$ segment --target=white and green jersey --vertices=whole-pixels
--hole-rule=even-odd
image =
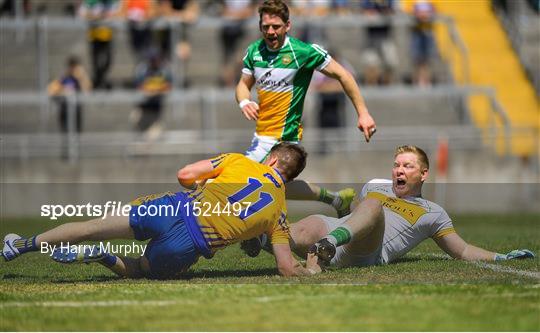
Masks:
[[[366,266],[392,262],[406,254],[424,240],[428,238],[436,239],[455,232],[451,218],[442,207],[428,200],[418,197],[397,198],[393,190],[392,181],[387,179],[374,179],[365,184],[358,199],[373,198],[379,200],[383,208],[385,228],[382,242],[378,250],[369,255],[356,254],[345,246],[338,246],[335,256],[331,259],[331,264],[339,267]],[[352,215],[345,216],[340,219],[320,215],[319,217],[326,223],[329,232],[344,224]]]
[[[294,38],[287,36],[281,49],[274,51],[268,49],[263,39],[260,39],[248,46],[246,54],[243,59],[244,67],[242,72],[247,75],[252,75],[255,79],[255,85],[257,92],[260,109],[256,127],[256,135],[270,137],[283,141],[299,141],[302,136],[302,127],[301,123],[304,101],[311,79],[314,70],[322,70],[330,63],[331,57],[323,48],[315,44],[309,44]]]
[[[374,198],[380,201],[382,205],[385,219],[385,229],[383,242],[382,257],[384,262],[391,262],[404,255],[424,240],[428,238],[438,238],[455,232],[451,219],[443,208],[435,203],[420,197],[397,198],[393,190],[392,181],[387,179],[373,179],[364,186],[359,198]]]

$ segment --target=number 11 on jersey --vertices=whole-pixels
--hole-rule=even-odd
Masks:
[[[263,209],[270,204],[274,200],[270,193],[265,192],[261,191],[259,194],[259,199],[255,203],[251,204],[248,208],[243,210],[239,215],[240,219],[244,220]],[[228,201],[232,204],[237,203],[235,202],[242,203],[242,200],[252,194],[263,186],[262,182],[254,178],[249,177],[247,185],[232,195],[228,197]]]

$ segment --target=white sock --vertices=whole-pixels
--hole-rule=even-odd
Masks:
[[[336,195],[335,196],[332,202],[332,206],[336,208],[338,208],[340,207],[342,203],[342,199],[341,198],[338,194],[337,192],[332,194]]]
[[[337,239],[334,236],[330,235],[327,235],[325,238],[331,243],[332,243],[335,247],[337,243]]]

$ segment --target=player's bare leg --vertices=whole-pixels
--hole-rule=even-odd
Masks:
[[[292,251],[297,255],[304,258],[307,256],[308,250],[313,244],[328,234],[329,230],[321,215],[312,215],[290,225],[290,246]],[[264,250],[272,254],[272,249],[269,238],[263,234],[263,235],[241,242],[241,248],[249,257],[255,257],[259,255],[260,251],[264,249]]]
[[[104,219],[100,218],[84,222],[76,222],[64,224],[38,235],[27,238],[14,234],[8,234],[4,239],[4,248],[2,254],[7,262],[26,252],[39,251],[42,243],[52,246],[64,243],[76,244],[85,241],[96,241],[112,239],[134,239],[134,234],[129,224],[129,218],[124,216],[118,217],[114,216],[110,216]],[[58,258],[67,262],[82,260],[86,262],[97,261],[99,256],[99,252],[93,252],[89,250],[87,253],[83,253],[82,256],[76,254],[66,257],[60,253]]]
[[[109,218],[91,220],[86,222],[68,223],[55,228],[37,236],[38,242],[47,242],[52,245],[62,242],[68,242],[72,245],[82,241],[95,241],[111,239],[133,239],[134,235],[133,231],[129,225],[129,221],[128,217],[107,217]],[[73,250],[65,248],[57,248],[54,252],[52,256],[55,261],[63,263],[84,263],[97,262],[108,268],[119,276],[129,278],[141,278],[147,276],[150,270],[148,260],[144,257],[139,257],[135,258],[116,255],[104,252],[97,246],[91,249],[79,249]]]
[[[61,242],[67,242],[75,244],[84,241],[96,241],[114,239],[134,239],[134,234],[132,229],[129,224],[129,217],[125,216],[110,216],[104,219],[99,218],[83,222],[76,222],[63,224],[36,236],[36,244],[43,242],[53,245],[59,244]]]
[[[329,230],[326,224],[320,215],[311,215],[295,223],[290,225],[291,244],[291,248],[299,257],[306,258],[308,250],[310,246],[328,234]]]
[[[126,257],[116,256],[116,262],[111,266],[107,266],[106,264],[102,263],[104,266],[108,268],[119,276],[127,278],[142,278],[148,276],[149,270],[150,272],[150,267],[147,259],[143,256],[135,258],[130,257]]]
[[[52,245],[62,242],[68,242],[72,245],[82,241],[97,241],[111,239],[133,239],[134,235],[133,231],[129,225],[129,221],[128,217],[108,217],[105,219],[96,219],[85,222],[67,223],[37,236],[37,242],[46,242]],[[143,257],[134,258],[122,256],[118,256],[104,252],[98,247],[90,249],[81,249],[71,250],[59,248],[54,251],[53,256],[53,260],[63,263],[71,263],[78,262],[82,263],[97,262],[108,268],[119,276],[129,278],[141,278],[146,276],[149,271],[148,261]]]
[[[351,241],[344,245],[348,252],[360,255],[367,255],[372,253],[378,249],[383,240],[385,227],[384,215],[381,204],[379,200],[369,198],[362,201],[354,210],[349,219],[344,223],[352,232],[352,236]]]
[[[338,217],[342,217],[350,213],[350,206],[356,194],[353,188],[346,188],[337,192],[333,192],[302,180],[294,180],[286,184],[286,198],[290,200],[305,200],[320,201],[328,204],[334,207],[337,211]]]
[[[62,247],[54,250],[52,255],[52,259],[60,263],[68,264],[79,263],[87,263],[96,262],[101,264],[109,269],[120,277],[131,278],[142,278],[148,276],[150,271],[148,260],[143,256],[135,258],[123,256],[118,256],[105,252],[97,246],[92,248],[79,247],[71,248],[66,248]]]
[[[384,217],[380,201],[369,198],[364,200],[356,207],[351,215],[342,225],[331,232],[325,237],[321,239],[310,248],[309,252],[316,253],[323,262],[329,262],[335,254],[337,247],[342,245],[346,246],[348,251],[357,254],[369,254],[375,251],[380,245],[384,235]]]

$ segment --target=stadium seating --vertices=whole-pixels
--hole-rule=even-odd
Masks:
[[[538,100],[532,85],[528,79],[523,68],[506,35],[491,9],[489,0],[467,3],[467,10],[463,10],[463,2],[439,1],[437,6],[441,12],[454,17],[457,27],[465,42],[468,52],[470,64],[470,84],[485,85],[493,86],[496,90],[497,97],[507,113],[512,127],[528,131],[531,135],[514,135],[511,142],[511,152],[518,156],[537,154],[538,148],[538,134],[538,113],[539,107]],[[473,97],[468,101],[474,122],[479,126],[485,126],[489,119],[486,115],[485,108],[486,102],[480,97]],[[459,70],[454,65],[454,74]],[[505,151],[499,145],[498,151]],[[460,83],[467,83],[461,78]],[[538,41],[532,44],[538,45]]]
[[[0,29],[0,88],[2,92],[0,130],[3,135],[1,155],[6,161],[6,178],[15,181],[52,180],[70,182],[90,181],[135,182],[169,181],[177,168],[185,163],[224,151],[244,151],[250,143],[254,123],[245,120],[239,111],[231,88],[215,88],[220,66],[220,53],[218,41],[218,22],[215,18],[203,17],[193,31],[193,55],[188,67],[187,74],[192,84],[188,90],[177,89],[168,97],[163,118],[164,133],[157,140],[149,141],[134,131],[129,116],[141,96],[126,86],[132,78],[135,65],[122,23],[117,26],[113,65],[110,75],[115,86],[112,91],[98,91],[84,97],[83,134],[70,142],[76,143],[76,152],[70,163],[58,158],[65,153],[66,140],[60,136],[55,104],[49,100],[48,110],[42,102],[49,98],[39,94],[38,57],[35,21],[23,21],[24,29],[6,28]],[[489,148],[505,129],[493,125],[498,100],[489,88],[458,85],[462,72],[450,57],[435,61],[434,70],[437,84],[429,89],[403,85],[402,80],[413,72],[409,54],[410,36],[406,21],[401,21],[402,29],[395,29],[393,36],[401,60],[397,70],[398,83],[384,87],[369,87],[362,85],[362,91],[371,112],[377,121],[378,131],[373,141],[366,145],[355,126],[356,117],[351,105],[347,106],[346,128],[324,131],[317,128],[315,92],[307,95],[304,117],[306,130],[303,142],[311,155],[305,177],[318,182],[362,182],[369,177],[384,176],[376,174],[390,163],[389,156],[396,145],[408,143],[422,146],[434,157],[439,139],[448,138],[452,154],[449,181],[490,181],[499,180],[514,181],[513,175],[520,173],[524,167],[519,160],[508,156],[495,156]],[[61,74],[67,54],[78,54],[88,69],[88,55],[84,24],[74,19],[51,19],[47,36],[48,54],[39,60],[47,63],[49,79]],[[345,19],[328,20],[328,40],[360,73],[362,63],[359,55],[364,36],[361,27],[351,28]],[[475,40],[469,40],[470,34],[457,13],[448,6],[442,6],[443,13],[453,15],[458,32],[469,48],[471,83],[490,86],[494,84],[491,76],[474,72],[488,63],[474,47]],[[486,101],[485,126],[475,127],[475,105],[468,103],[468,96],[477,94]],[[505,110],[512,108],[498,88],[500,102]],[[243,45],[258,36],[256,28],[243,39]],[[494,29],[494,15],[479,11]],[[483,164],[500,165],[504,160],[504,171]],[[504,43],[504,34],[501,29],[496,43]],[[336,164],[343,166],[339,173],[334,171]],[[520,77],[515,87],[527,82]],[[124,171],[134,165],[135,171]],[[518,104],[530,109],[529,104]],[[501,74],[496,80],[505,80]],[[505,52],[512,53],[509,45]]]

